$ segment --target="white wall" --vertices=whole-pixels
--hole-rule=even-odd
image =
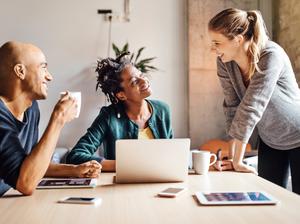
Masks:
[[[109,1],[101,0],[53,0],[49,1],[33,0],[0,0],[0,13],[1,17],[0,24],[1,30],[0,45],[9,40],[16,40],[34,43],[42,49],[47,57],[50,71],[54,78],[49,87],[49,93],[47,101],[40,101],[41,114],[40,133],[44,130],[53,107],[58,99],[60,90],[82,90],[83,103],[80,118],[67,125],[64,129],[58,144],[60,146],[72,147],[89,126],[105,102],[103,95],[95,92],[95,77],[94,68],[96,57],[107,57],[108,23],[104,21],[102,16],[97,14],[97,9],[110,9],[121,12],[123,11],[123,0],[113,0]],[[131,14],[129,23],[112,23],[112,42],[122,46],[127,40],[130,44],[130,49],[135,50],[142,46],[146,46],[143,57],[156,56],[155,65],[161,70],[152,75],[153,98],[158,98],[168,103],[171,107],[174,132],[176,137],[186,137],[188,132],[187,78],[186,1],[182,0],[130,0]]]

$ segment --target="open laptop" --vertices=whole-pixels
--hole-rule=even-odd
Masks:
[[[188,168],[190,144],[190,139],[155,139],[147,140],[132,139],[128,140],[116,140],[116,183],[157,182],[177,182],[184,181],[188,174]]]

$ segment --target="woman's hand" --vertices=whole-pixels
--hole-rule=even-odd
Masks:
[[[76,177],[91,178],[95,178],[99,177],[100,171],[101,173],[101,168],[102,168],[101,164],[94,160],[93,160],[75,166],[74,169],[75,175]]]
[[[233,165],[232,160],[221,160],[217,161],[214,165],[215,168],[219,171],[233,170]]]
[[[251,166],[247,165],[243,163],[239,163],[237,164],[233,163],[233,167],[235,171],[242,172],[254,173],[254,174],[258,175],[258,174],[255,168]]]
[[[104,171],[112,172],[116,171],[116,161],[114,160],[105,160],[107,159],[103,160],[101,163],[103,172]]]
[[[257,175],[257,173],[256,169],[250,166],[243,163],[239,164],[234,164],[232,160],[223,160],[221,161],[217,161],[214,166],[217,170],[221,171],[232,170],[239,172],[244,172],[253,173]]]

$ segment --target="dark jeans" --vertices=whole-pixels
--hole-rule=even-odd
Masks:
[[[280,150],[272,148],[267,145],[260,139],[259,143],[258,158],[258,172],[259,176],[285,188],[286,188],[288,181],[289,172],[289,168],[290,168],[292,180],[292,189],[294,193],[300,194],[300,147],[298,148],[287,150]]]

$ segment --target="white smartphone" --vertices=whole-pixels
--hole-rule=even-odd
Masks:
[[[60,203],[70,203],[75,204],[73,203],[78,204],[99,204],[101,202],[101,198],[87,197],[65,197],[67,198],[63,198],[58,201]]]
[[[173,188],[168,188],[158,193],[158,196],[163,197],[175,197],[179,195],[185,191],[187,189],[183,187],[174,188],[172,187]]]

